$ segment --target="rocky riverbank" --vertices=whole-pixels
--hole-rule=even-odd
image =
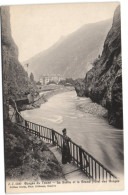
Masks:
[[[34,102],[30,104],[25,105],[27,104],[24,104],[19,107],[19,109],[20,111],[29,110],[37,108],[39,108],[41,105],[42,104],[48,101],[49,98],[57,94],[73,90],[75,89],[72,87],[59,86],[57,89],[56,87],[54,91],[54,89],[50,91],[47,91],[46,93],[46,91],[40,95],[39,99],[38,99]]]
[[[87,99],[90,101],[86,102],[78,103],[76,107],[77,109],[85,113],[89,113],[99,117],[107,118],[108,116],[108,110],[100,105],[96,103],[92,102],[90,98]]]

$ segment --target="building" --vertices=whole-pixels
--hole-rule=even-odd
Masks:
[[[41,75],[39,80],[42,85],[45,85],[49,83],[50,82],[55,82],[57,85],[62,79],[63,81],[63,77],[62,76],[57,74],[58,75]]]

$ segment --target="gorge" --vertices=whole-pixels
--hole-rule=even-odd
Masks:
[[[11,33],[10,16],[8,7],[2,7],[2,50],[4,102],[4,117],[5,149],[6,175],[9,179],[16,178],[30,178],[42,180],[45,179],[64,179],[61,167],[60,165],[43,141],[28,134],[27,130],[32,127],[27,126],[27,120],[52,129],[52,132],[56,131],[61,134],[63,128],[67,128],[68,132],[68,136],[85,149],[109,169],[118,175],[123,173],[123,131],[122,88],[122,73],[121,50],[120,10],[118,6],[114,14],[113,22],[111,28],[111,19],[92,24],[88,24],[72,34],[59,40],[57,43],[47,50],[39,54],[26,62],[35,74],[31,75],[32,79],[29,78],[27,73],[21,64],[18,59],[18,49],[12,37]],[[59,87],[61,89],[57,91],[51,90],[47,95],[47,89],[40,91],[48,101],[34,101],[39,106],[33,106],[33,110],[28,110],[29,105],[25,109],[21,109],[19,115],[23,116],[25,122],[24,129],[16,124],[18,120],[12,122],[8,116],[11,105],[9,105],[9,99],[17,100],[19,98],[23,98],[28,91],[37,92],[44,87],[42,84],[36,85],[34,77],[38,78],[39,74],[45,74],[45,70],[49,73],[62,73],[65,78],[69,76],[74,79],[81,77],[86,77],[83,79],[72,80],[74,84],[66,83],[71,87],[75,84],[75,90],[69,90],[67,86],[62,83],[59,85],[51,83],[45,86]],[[108,117],[109,123],[103,117]],[[36,159],[38,162],[38,167],[36,164]],[[84,103],[86,106],[82,109]],[[15,172],[15,167],[17,170],[16,175]],[[34,174],[37,178],[33,177]]]

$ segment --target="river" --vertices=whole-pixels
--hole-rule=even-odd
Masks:
[[[67,128],[67,133],[70,138],[79,145],[80,145],[87,151],[91,154],[104,165],[109,169],[116,174],[123,174],[123,131],[115,128],[108,124],[108,122],[104,119],[96,116],[92,114],[82,112],[76,108],[78,104],[83,102],[87,103],[91,101],[89,98],[83,98],[77,97],[75,91],[63,92],[65,93],[58,94],[52,97],[44,104],[42,104],[40,108],[32,110],[27,110],[22,112],[22,116],[27,120],[43,125],[47,127],[52,128],[61,133],[63,128]]]

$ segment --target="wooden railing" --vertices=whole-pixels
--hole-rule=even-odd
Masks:
[[[118,180],[116,176],[109,170],[104,166],[90,154],[81,147],[75,143],[71,140],[69,141],[70,153],[72,157],[72,161],[87,175],[87,177],[93,181],[100,182],[100,181],[105,182],[110,181],[114,181]],[[18,111],[17,107],[15,102],[13,102],[13,106],[15,109],[15,113],[16,119],[15,123],[20,126],[24,128],[27,131],[41,138],[46,141],[55,145],[62,151],[63,147],[63,135],[50,128],[28,121],[25,120]]]

